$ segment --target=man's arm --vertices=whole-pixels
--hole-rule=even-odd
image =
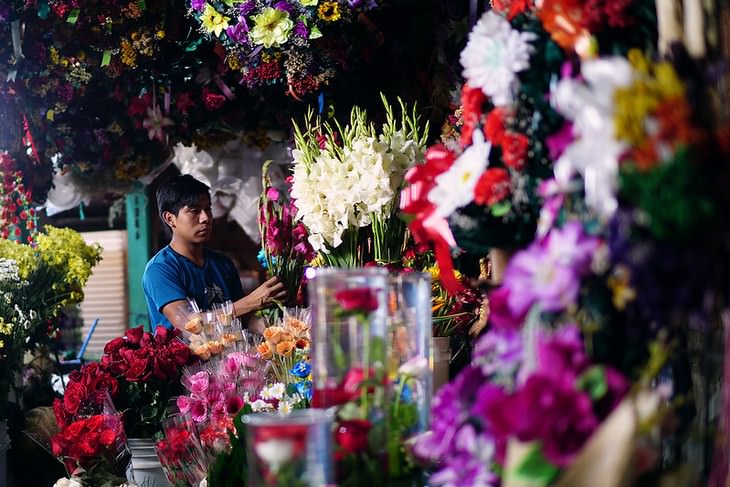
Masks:
[[[162,308],[162,312],[171,324],[176,328],[185,331],[185,326],[189,318],[188,315],[190,314],[189,307],[189,303],[185,300],[176,300],[167,304]]]
[[[277,277],[272,277],[249,294],[238,300],[234,304],[234,314],[238,317],[261,309],[273,304],[274,300],[280,300],[286,297],[286,292],[283,284],[279,281]]]

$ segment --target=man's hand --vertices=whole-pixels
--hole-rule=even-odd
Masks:
[[[283,284],[279,281],[277,277],[272,277],[245,297],[235,303],[236,316],[238,316],[267,307],[273,304],[275,300],[283,300],[286,296],[286,292]]]

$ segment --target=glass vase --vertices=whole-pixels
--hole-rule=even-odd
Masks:
[[[332,426],[334,415],[333,410],[317,409],[294,410],[290,414],[264,413],[244,415],[242,420],[246,427],[246,435],[249,487],[270,487],[279,486],[318,487],[332,485],[334,481],[332,463]]]
[[[393,392],[393,416],[391,423],[406,437],[428,430],[433,374],[431,357],[432,335],[431,275],[427,273],[417,272],[409,272],[391,276],[391,283],[389,341],[389,377],[394,377]]]
[[[357,418],[372,421],[384,418],[385,391],[387,378],[386,361],[386,347],[388,316],[386,304],[389,290],[389,277],[386,270],[373,268],[351,269],[319,268],[309,286],[312,319],[311,342],[313,401],[315,407],[347,406]]]

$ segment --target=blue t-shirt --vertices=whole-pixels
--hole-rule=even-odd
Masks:
[[[142,281],[152,326],[161,324],[169,328],[171,324],[161,311],[163,307],[171,302],[190,298],[195,300],[201,310],[210,309],[214,303],[222,303],[227,300],[236,301],[244,296],[238,273],[232,261],[223,254],[208,249],[204,249],[204,265],[200,267],[189,259],[177,253],[168,245],[161,250],[150,260],[146,266]]]

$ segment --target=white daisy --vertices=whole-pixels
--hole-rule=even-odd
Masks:
[[[470,34],[468,42],[460,57],[461,64],[464,68],[463,74],[469,85],[481,88],[484,93],[491,98],[492,103],[497,106],[503,106],[511,103],[516,79],[516,73],[525,70],[529,67],[530,56],[535,48],[529,43],[537,38],[534,33],[514,30],[506,19],[492,11],[488,11],[483,15]]]
[[[261,393],[261,397],[266,400],[274,399],[279,400],[283,397],[286,389],[284,384],[279,382],[269,385],[262,389]]]
[[[475,187],[480,177],[488,165],[488,160],[491,149],[491,143],[487,142],[480,130],[475,130],[473,134],[473,143],[457,158],[449,169],[435,178],[436,185],[428,195],[428,200],[436,206],[436,213],[440,216],[447,218],[457,209],[467,205],[473,201]]]

